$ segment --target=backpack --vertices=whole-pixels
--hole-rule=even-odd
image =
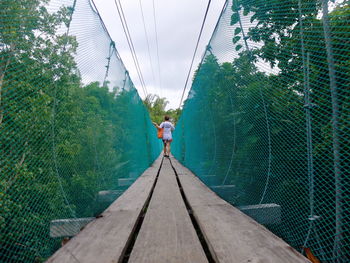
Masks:
[[[157,133],[157,137],[160,139],[164,138],[163,137],[163,128],[159,128]]]

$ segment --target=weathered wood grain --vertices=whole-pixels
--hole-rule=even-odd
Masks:
[[[159,168],[163,159],[159,157],[150,168],[145,171],[125,193],[121,196],[103,213],[101,217],[88,224],[82,231],[54,254],[47,262],[62,263],[79,262],[90,263],[118,262],[122,258],[128,243],[138,220],[140,214],[151,191],[153,185]]]
[[[208,245],[212,255],[216,262],[249,262],[288,263],[311,262],[290,246],[267,229],[220,198],[200,181],[191,171],[184,167],[176,160],[172,158],[172,162],[179,175],[179,179],[181,183],[186,197],[192,209],[194,215]]]
[[[220,263],[227,262],[296,263],[309,261],[286,243],[264,227],[229,204],[214,193],[186,168],[171,158],[194,216],[208,245],[210,251],[215,261]],[[174,172],[168,159],[165,159],[142,225],[129,258],[129,263],[157,263],[208,262],[190,218],[180,192]],[[129,243],[147,199],[150,195],[162,158],[160,157],[138,180],[97,219],[90,223],[76,236],[50,258],[47,262],[82,262],[86,263],[99,262],[121,262],[128,244]]]
[[[164,159],[163,163],[156,186],[143,223],[130,256],[129,263],[174,263],[207,262],[207,260],[189,216],[176,181],[175,174],[168,159]]]

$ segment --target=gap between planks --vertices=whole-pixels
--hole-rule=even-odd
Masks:
[[[123,260],[126,249],[131,240],[141,214],[154,187],[158,173],[161,167],[162,157],[160,156],[121,196],[108,208],[102,214],[102,216],[85,226],[85,228],[46,261],[50,263],[60,263],[75,262],[94,263],[98,262],[102,263],[119,262]]]
[[[175,174],[169,159],[165,158],[163,163],[155,189],[142,225],[129,259],[129,263],[176,263],[191,262],[195,263],[202,262],[204,263],[208,261],[192,223],[180,191]]]
[[[310,261],[288,244],[261,225],[219,197],[188,169],[180,164],[176,159],[172,158],[172,163],[175,169],[178,173],[178,177],[181,183],[186,198],[196,220],[207,243],[212,256],[216,262],[224,263],[239,262],[299,263],[310,263]]]

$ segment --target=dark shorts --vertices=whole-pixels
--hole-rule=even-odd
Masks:
[[[168,142],[172,142],[172,139],[169,140],[163,139],[163,142],[164,144]]]

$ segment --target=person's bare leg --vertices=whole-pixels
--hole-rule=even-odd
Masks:
[[[167,155],[170,156],[171,142],[168,142],[168,151]]]
[[[164,147],[163,152],[164,150],[164,155],[166,155],[167,145],[167,143],[165,142],[163,142]]]

